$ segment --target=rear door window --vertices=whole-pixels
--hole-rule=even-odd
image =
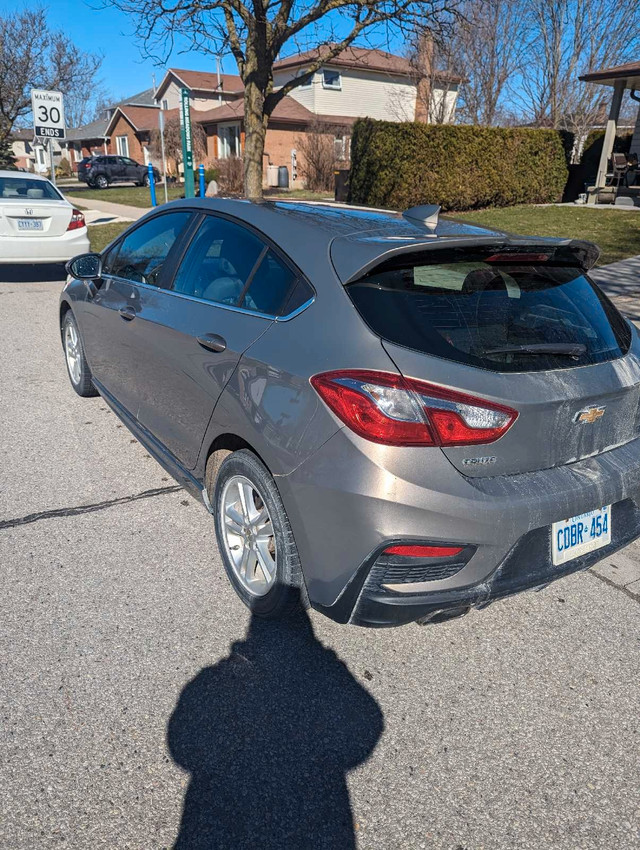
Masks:
[[[499,264],[473,259],[441,263],[393,261],[375,269],[362,279],[348,286],[347,291],[364,319],[377,334],[394,343],[435,356],[500,372],[550,370],[604,362],[624,355],[630,346],[631,333],[627,323],[609,301],[579,268],[541,263]]]
[[[239,304],[242,308],[269,315],[277,315],[281,312],[283,305],[296,281],[296,274],[275,255],[270,248],[263,257],[252,277],[251,281]]]

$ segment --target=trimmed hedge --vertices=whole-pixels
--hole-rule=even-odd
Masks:
[[[354,126],[351,144],[350,203],[404,209],[421,204],[439,204],[444,210],[465,210],[483,207],[560,201],[568,174],[565,141],[555,130],[519,128],[489,128],[459,125],[431,125],[359,119]]]

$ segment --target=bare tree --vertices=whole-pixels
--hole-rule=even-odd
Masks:
[[[447,94],[459,84],[445,72],[454,71],[463,77],[458,102],[458,115],[464,121],[475,124],[492,125],[501,118],[501,104],[506,92],[507,84],[520,67],[526,43],[527,18],[525,0],[463,0],[458,7],[459,17],[455,25],[433,40],[429,32],[419,32],[410,49],[409,58],[422,80],[418,87],[418,98],[424,100],[426,112],[434,124],[448,121],[449,110]]]
[[[378,33],[443,19],[446,12],[453,15],[458,0],[105,0],[133,16],[137,23],[137,34],[142,41],[146,53],[161,61],[168,55],[176,35],[191,37],[193,47],[207,53],[219,54],[230,48],[244,85],[244,113],[245,141],[244,158],[245,192],[249,198],[262,198],[262,178],[265,137],[269,118],[278,103],[296,87],[307,82],[321,66],[335,57],[358,38],[372,31]],[[278,88],[274,86],[274,63],[284,50],[312,48],[303,74],[289,80]]]
[[[99,118],[106,107],[118,101],[101,82],[95,82],[90,86],[76,86],[66,94],[64,99],[65,119],[68,127],[79,127],[87,124]]]
[[[63,33],[49,29],[44,8],[37,7],[30,10],[15,11],[0,18],[0,141],[8,137],[14,125],[25,119],[31,109],[30,93],[32,88],[57,90],[68,96],[77,90],[89,89],[101,63],[101,58],[76,48]]]
[[[330,191],[334,185],[334,172],[337,167],[343,168],[347,167],[349,140],[349,132],[343,125],[332,125],[316,120],[307,128],[307,132],[296,140],[296,146],[301,156],[300,171],[305,180],[305,186],[313,191]]]
[[[526,61],[522,67],[522,79],[515,96],[530,120],[540,125],[581,132],[602,118],[604,107],[610,96],[602,86],[590,86],[578,81],[579,75],[604,67],[612,66],[636,59],[640,48],[640,20],[637,5],[631,0],[529,0],[530,34]]]
[[[164,129],[164,136],[165,154],[168,160],[172,160],[176,167],[182,160],[182,150],[181,131],[179,118],[175,116],[165,120]],[[194,121],[192,125],[192,147],[195,160],[205,159],[207,154],[207,145],[206,134],[202,125]],[[150,151],[157,158],[161,158],[161,143],[159,129],[153,129],[150,135]]]

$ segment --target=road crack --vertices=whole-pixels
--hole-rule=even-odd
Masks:
[[[17,527],[46,519],[68,517],[94,512],[120,505],[161,495],[174,493],[184,489],[179,485],[155,488],[139,493],[93,504],[55,509],[34,513],[15,519],[0,520],[0,530]]]

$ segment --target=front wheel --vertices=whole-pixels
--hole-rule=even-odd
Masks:
[[[90,397],[98,395],[92,382],[92,375],[84,354],[82,343],[74,315],[69,308],[63,317],[61,329],[62,339],[68,373],[71,384],[76,393],[82,397]]]
[[[216,533],[226,572],[234,589],[242,601],[254,614],[267,618],[281,618],[289,616],[299,610],[306,598],[298,553],[286,512],[273,478],[259,459],[249,450],[243,449],[230,454],[222,461],[214,481],[217,464],[213,455],[207,468],[207,487],[215,512]]]
[[[143,177],[141,185],[145,187],[149,187],[150,181],[148,173],[143,176]]]

